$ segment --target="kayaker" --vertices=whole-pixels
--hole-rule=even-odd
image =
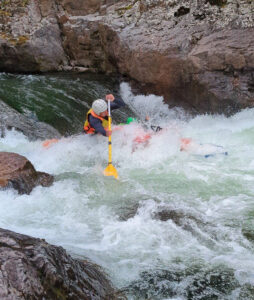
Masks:
[[[101,99],[96,99],[92,104],[92,108],[87,112],[86,119],[84,125],[84,132],[88,134],[96,134],[98,133],[108,137],[112,134],[112,131],[108,130],[108,115],[107,104],[105,100]],[[112,94],[108,94],[107,96],[106,94],[106,100],[111,102],[110,108],[113,110],[120,108],[125,106],[125,103],[120,99],[115,99],[115,98]]]

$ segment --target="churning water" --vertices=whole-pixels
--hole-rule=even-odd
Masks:
[[[107,164],[107,138],[100,136],[91,137],[81,134],[65,137],[48,148],[44,148],[41,141],[30,142],[20,132],[8,131],[6,137],[0,140],[0,151],[16,152],[28,158],[38,170],[50,173],[55,176],[55,183],[50,188],[36,187],[30,195],[18,195],[14,190],[0,191],[0,227],[37,237],[44,238],[50,243],[63,246],[75,257],[87,257],[105,268],[116,287],[124,290],[130,299],[254,299],[254,156],[253,152],[254,140],[254,109],[246,109],[230,117],[205,115],[188,118],[182,110],[169,110],[162,98],[154,96],[133,96],[128,84],[121,84],[120,94],[131,110],[117,113],[116,118],[123,120],[131,112],[141,121],[126,126],[114,132],[112,137],[113,149],[113,163],[119,174],[120,180],[102,176],[103,171]],[[181,138],[192,138],[196,145],[202,146],[209,144],[222,146],[228,154],[220,153],[207,157],[196,151],[180,151]],[[144,136],[143,127],[152,136],[147,143],[137,143],[134,138]],[[156,133],[150,130],[150,124],[159,126],[164,129]],[[59,87],[59,98],[66,92]],[[50,95],[56,90],[47,85]],[[59,114],[66,118],[62,109],[58,108]],[[150,121],[144,122],[146,115],[150,117]],[[31,76],[32,80],[37,80],[37,76]],[[82,109],[86,111],[86,105],[82,104]],[[208,145],[207,152],[211,151]]]

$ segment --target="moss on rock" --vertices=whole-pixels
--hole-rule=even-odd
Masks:
[[[24,35],[18,36],[19,37],[14,37],[9,33],[4,32],[0,32],[0,38],[4,39],[14,46],[19,46],[25,44],[29,39],[29,37]]]
[[[139,1],[141,0],[134,0],[133,3],[131,3],[128,5],[124,7],[117,8],[116,10],[119,15],[122,15],[127,11],[133,8],[134,5]]]

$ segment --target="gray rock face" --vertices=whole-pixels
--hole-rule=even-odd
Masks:
[[[29,194],[35,186],[40,185],[47,187],[52,185],[54,179],[53,176],[43,172],[37,172],[29,160],[22,156],[16,153],[0,152],[0,188],[13,188],[17,190],[21,194]]]
[[[2,13],[0,16],[0,69],[9,72],[31,72],[57,70],[59,66],[67,63],[67,59],[62,46],[61,34],[56,17],[57,7],[54,1],[49,0],[39,1],[28,1],[17,0],[10,2],[3,1],[0,6]]]
[[[114,294],[114,290],[109,281],[98,267],[90,262],[77,260],[70,257],[63,248],[51,245],[42,240],[19,234],[6,230],[0,228],[0,299],[2,300],[53,299],[100,300],[113,300],[118,298]]]
[[[2,138],[5,134],[5,130],[13,128],[21,132],[31,140],[41,139],[42,140],[46,139],[59,138],[61,136],[58,131],[51,126],[45,123],[41,122],[37,122],[33,120],[26,117],[10,107],[2,101],[0,99],[0,131]]]
[[[254,2],[242,1],[240,5],[237,1],[218,2],[218,5],[211,5],[216,1],[135,1],[133,6],[126,6],[115,9],[119,14],[118,19],[107,15],[106,19],[108,26],[101,27],[101,35],[105,50],[120,73],[125,74],[143,84],[145,91],[163,95],[170,105],[181,105],[192,108],[198,112],[229,112],[246,107],[254,107],[254,76],[253,54],[254,48]],[[109,18],[113,19],[114,26],[110,23]]]
[[[4,11],[7,15],[1,14],[3,24],[0,31],[0,70],[30,71],[64,70],[107,72],[118,72],[136,81],[143,91],[163,95],[170,106],[179,105],[191,108],[198,112],[230,112],[246,107],[254,107],[254,2],[249,0],[142,0],[120,1],[107,0],[101,1],[46,0],[38,2],[31,0],[24,7],[17,9],[5,7]],[[15,0],[17,5],[22,0]]]

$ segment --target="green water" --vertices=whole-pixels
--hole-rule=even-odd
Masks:
[[[117,78],[107,77],[103,75],[89,74],[66,74],[56,73],[58,74],[40,75],[22,75],[0,74],[0,99],[21,113],[35,119],[49,124],[58,129],[61,134],[68,135],[82,131],[83,122],[85,118],[85,114],[94,99],[100,98],[104,98],[106,94],[111,93],[118,95],[119,89],[119,83]]]

